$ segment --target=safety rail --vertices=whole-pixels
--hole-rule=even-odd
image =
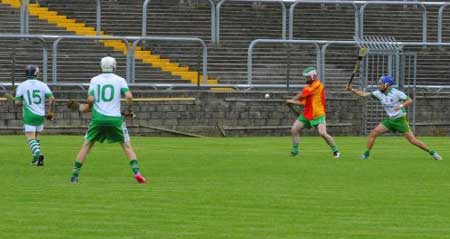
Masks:
[[[443,15],[445,8],[447,8],[450,4],[450,3],[447,3],[445,4],[439,8],[438,15],[438,35],[437,40],[438,42],[442,42],[442,37],[443,19]]]
[[[430,2],[426,3],[427,2],[414,2],[392,1],[388,2],[380,1],[370,1],[365,3],[359,8],[359,37],[363,37],[364,35],[364,11],[367,6],[372,5],[413,5],[421,7],[422,11],[422,42],[427,42],[427,11],[425,5],[436,5]]]
[[[220,25],[221,19],[220,21],[221,13],[221,8],[224,3],[233,1],[238,2],[249,2],[274,3],[280,3],[282,10],[282,34],[281,38],[286,40],[286,21],[287,13],[286,6],[283,0],[222,0],[217,4],[216,9],[216,35],[215,39],[217,44],[220,43]]]
[[[278,2],[281,4],[283,13],[282,20],[282,34],[281,39],[286,39],[286,30],[287,32],[287,39],[293,40],[295,9],[298,5],[305,4],[331,4],[352,5],[355,9],[355,37],[363,37],[364,33],[364,19],[365,9],[370,5],[400,5],[404,6],[413,5],[420,7],[422,11],[422,41],[427,43],[427,35],[428,31],[427,26],[427,6],[436,6],[440,7],[438,12],[437,25],[437,42],[442,42],[443,15],[445,10],[450,4],[449,2],[441,1],[430,2],[412,1],[353,1],[345,0],[341,1],[329,0],[222,0],[216,5],[213,0],[206,0],[211,8],[211,41],[214,43],[220,43],[220,14],[222,5],[227,1],[246,2]],[[20,34],[29,34],[29,12],[28,8],[30,0],[21,0],[20,17]],[[152,0],[145,0],[142,9],[142,22],[141,37],[147,37],[147,24],[148,6]],[[101,0],[96,0],[96,34],[100,36],[101,28]],[[291,4],[287,15],[286,4]]]
[[[21,0],[20,3],[20,33],[23,34],[28,34],[29,32],[29,4],[30,0]]]
[[[203,88],[220,87],[245,88],[249,89],[256,88],[285,88],[288,84],[254,84],[252,79],[253,75],[253,50],[255,46],[261,43],[284,44],[300,44],[314,46],[316,50],[316,66],[320,76],[326,84],[327,78],[325,74],[326,66],[326,55],[328,47],[334,45],[355,47],[355,51],[358,46],[369,46],[376,43],[394,48],[400,51],[407,47],[450,47],[450,42],[426,42],[408,42],[386,41],[380,42],[378,38],[372,38],[368,37],[350,41],[303,40],[260,39],[252,41],[248,48],[247,71],[247,84],[227,84],[209,85],[203,84],[199,87],[194,84],[156,84],[136,83],[134,78],[135,72],[134,64],[136,59],[134,53],[140,41],[179,41],[198,42],[202,45],[203,51],[203,67],[202,72],[204,79],[207,79],[208,67],[208,52],[205,42],[197,38],[156,37],[113,37],[104,36],[100,37],[94,36],[68,36],[46,35],[0,35],[0,39],[8,38],[34,40],[41,42],[43,51],[43,80],[47,82],[48,49],[47,44],[53,40],[52,75],[53,77],[51,83],[57,85],[64,85],[67,83],[58,82],[57,76],[58,56],[58,46],[59,42],[65,39],[86,40],[120,40],[124,42],[127,47],[127,80],[131,83],[139,85],[139,84],[157,88],[172,88],[177,87],[181,88],[185,87],[187,88],[196,87]],[[444,85],[437,87],[444,89],[449,87]],[[423,88],[430,88],[430,86],[416,86]],[[298,85],[292,85],[293,88],[298,87]],[[134,44],[130,45],[131,41]],[[73,83],[77,85],[80,83]]]
[[[26,35],[4,34],[0,34],[0,39],[6,38],[23,39],[37,39],[41,41],[43,46],[43,78],[44,82],[47,82],[48,51],[47,42],[53,39],[52,54],[52,83],[58,83],[57,77],[58,55],[58,46],[60,42],[65,39],[80,40],[119,40],[123,42],[126,48],[126,59],[127,64],[126,69],[126,79],[130,82],[134,82],[135,71],[135,51],[138,43],[144,40],[147,41],[160,41],[193,42],[199,42],[202,48],[202,75],[204,79],[203,83],[207,83],[208,76],[207,72],[208,56],[207,45],[202,39],[198,38],[174,37],[162,37],[158,36],[144,37],[135,37],[127,36],[129,37],[106,36],[80,36],[66,35],[62,36],[58,35]]]
[[[214,44],[216,41],[216,36],[215,38],[216,28],[216,10],[215,5],[213,0],[207,0],[211,8],[211,40]],[[147,20],[148,10],[148,6],[151,1],[152,0],[145,0],[143,4],[142,15],[142,24],[141,35],[142,37],[146,37],[147,35]]]
[[[295,0],[297,1],[292,1],[289,12],[289,29],[288,33],[289,37],[288,38],[289,40],[293,40],[294,25],[295,9],[297,5],[305,3],[310,4],[348,4],[352,5],[355,9],[355,36],[359,36],[359,23],[358,19],[359,19],[358,5],[364,4],[363,3],[363,1],[343,1],[323,0]]]
[[[57,81],[57,72],[58,46],[60,42],[64,39],[68,39],[89,40],[120,40],[124,42],[126,47],[127,52],[126,61],[127,63],[126,78],[129,82],[130,72],[130,51],[129,42],[127,37],[123,37],[103,36],[57,36],[55,40],[53,43],[52,52],[52,83],[56,83]],[[51,38],[55,38],[56,37],[49,37]]]
[[[318,70],[319,77],[323,74],[321,69],[321,65],[319,61],[320,57],[319,58],[320,50],[320,46],[317,41],[303,40],[289,40],[269,39],[259,39],[252,41],[248,49],[247,70],[247,84],[249,85],[253,85],[253,52],[256,45],[260,43],[274,43],[295,44],[301,44],[312,45],[316,47],[316,52],[317,58],[316,67]],[[287,81],[286,85],[290,84]]]
[[[326,52],[328,47],[332,45],[350,46],[354,46],[356,50],[357,46],[366,46],[374,44],[380,44],[386,46],[390,46],[394,49],[401,51],[406,47],[450,47],[450,42],[403,42],[391,41],[387,42],[378,40],[373,42],[366,40],[371,38],[369,37],[356,40],[346,41],[339,41],[317,40],[292,40],[270,39],[257,39],[251,42],[248,49],[247,60],[247,85],[253,85],[253,55],[254,49],[257,45],[261,43],[284,44],[290,44],[311,45],[315,46],[316,50],[316,67],[318,71],[318,75],[325,84],[326,80],[325,72],[326,66]],[[422,87],[427,88],[426,85]],[[443,88],[449,88],[444,86],[443,86]],[[388,37],[383,39],[389,39]]]
[[[0,34],[0,39],[7,39],[9,38],[23,40],[37,40],[41,43],[42,47],[43,55],[43,68],[42,66],[43,80],[44,82],[48,82],[48,53],[47,42],[44,36],[38,35],[16,35],[10,34],[12,35],[6,34]]]
[[[201,44],[202,48],[202,57],[203,65],[202,69],[203,79],[203,83],[206,84],[208,79],[207,74],[208,55],[207,46],[206,44],[202,39],[198,38],[184,38],[168,37],[164,37],[146,36],[148,37],[131,38],[135,41],[132,45],[131,55],[132,55],[131,75],[131,82],[135,82],[135,56],[136,48],[139,43],[140,42],[144,40],[147,41],[178,41],[193,42],[197,42]]]
[[[193,90],[191,89],[199,90],[203,90],[218,89],[223,88],[227,89],[231,88],[237,90],[247,91],[255,89],[267,90],[268,89],[274,89],[278,90],[287,88],[285,85],[261,84],[255,84],[251,85],[245,84],[227,84],[207,85],[183,84],[178,84],[152,83],[128,83],[128,86],[138,88],[150,88],[154,90],[171,90],[182,89]],[[63,82],[53,83],[49,82],[47,83],[49,86],[68,87],[76,87],[82,90],[87,90],[89,86],[89,83],[75,83]],[[0,88],[5,92],[13,85],[9,82],[0,82]],[[295,84],[291,85],[290,89],[300,89],[306,85],[303,84]],[[16,82],[15,86],[22,84],[20,82]]]
[[[426,6],[441,6],[441,9],[439,10],[438,23],[438,38],[440,43],[442,39],[442,16],[444,9],[450,3],[446,2],[431,2],[409,1],[343,1],[321,0],[297,0],[295,1],[285,1],[288,2],[292,2],[289,13],[289,40],[293,39],[295,8],[298,4],[306,3],[313,4],[343,4],[352,5],[355,9],[355,37],[364,37],[364,20],[365,8],[370,5],[403,5],[401,6],[413,5],[421,7],[422,11],[422,41],[427,43],[427,11]]]
[[[23,34],[29,34],[29,8],[30,0],[21,0],[20,13],[20,33]],[[96,0],[96,35],[99,36],[101,31],[101,2],[100,0]]]

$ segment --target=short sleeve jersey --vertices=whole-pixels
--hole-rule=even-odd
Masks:
[[[16,100],[21,100],[23,104],[23,113],[24,123],[30,125],[39,125],[43,124],[45,113],[45,99],[53,96],[51,91],[48,86],[44,83],[34,78],[30,78],[25,81],[19,85],[16,91]]]
[[[406,111],[403,107],[402,109],[398,111],[394,110],[395,106],[400,104],[408,99],[407,95],[401,91],[394,88],[390,88],[389,92],[385,93],[384,93],[379,90],[378,90],[371,92],[371,96],[375,99],[379,100],[384,108],[389,117],[394,119],[402,117],[406,115]]]
[[[94,97],[93,114],[92,121],[97,124],[102,125],[118,125],[122,124],[121,109],[121,96],[130,90],[129,89],[125,79],[113,73],[103,73],[91,79],[89,89],[89,96]]]

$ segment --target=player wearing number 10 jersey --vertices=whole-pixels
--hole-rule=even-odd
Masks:
[[[128,105],[128,111],[125,115],[132,115],[132,107],[133,98],[125,80],[114,73],[116,66],[116,60],[110,56],[102,58],[101,62],[102,74],[91,79],[87,104],[82,106],[80,110],[84,112],[92,111],[92,119],[85,136],[85,141],[77,157],[72,171],[71,182],[78,183],[79,172],[90,150],[94,145],[95,142],[103,143],[106,139],[108,143],[120,143],[130,162],[130,165],[134,174],[134,178],[140,183],[145,183],[145,178],[141,175],[136,155],[130,143],[130,139],[127,130],[126,126],[122,118],[121,111],[121,96],[124,95]]]

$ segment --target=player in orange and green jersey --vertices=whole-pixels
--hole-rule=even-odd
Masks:
[[[299,153],[299,148],[300,132],[303,127],[310,128],[312,127],[317,128],[320,135],[332,149],[333,155],[336,159],[340,157],[340,153],[332,136],[329,135],[326,128],[326,124],[325,113],[326,115],[325,92],[324,87],[318,78],[317,72],[314,67],[307,67],[303,73],[307,84],[304,88],[302,92],[300,92],[290,100],[287,100],[287,103],[292,104],[303,105],[304,109],[303,114],[299,115],[298,119],[294,123],[291,130],[292,138],[292,148],[291,155],[296,157]]]

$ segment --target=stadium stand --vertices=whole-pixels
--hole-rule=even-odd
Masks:
[[[247,49],[252,40],[260,38],[281,38],[281,9],[279,3],[265,3],[257,8],[250,2],[238,2],[230,1],[223,4],[221,12],[220,45],[214,46],[211,41],[211,9],[206,0],[193,1],[193,6],[180,5],[178,0],[154,0],[149,4],[147,35],[187,37],[198,37],[208,42],[208,69],[209,75],[223,84],[242,84],[247,82]],[[302,4],[296,8],[294,22],[294,39],[352,40],[354,33],[354,9],[352,5],[338,4]],[[309,65],[315,64],[315,50],[310,46],[261,44],[255,47],[253,84],[284,84],[287,80],[294,81],[300,78],[301,69]],[[371,6],[366,7],[364,25],[365,33],[369,35],[393,35],[400,41],[420,41],[422,37],[420,8],[413,6]],[[195,71],[199,71],[199,48],[189,43],[183,44],[168,42],[146,42],[145,49],[184,68],[188,67],[193,70],[189,77],[174,76],[173,70],[164,70],[159,67],[152,67],[138,60],[136,82],[191,82],[195,83],[196,75]],[[60,53],[63,57],[58,69],[58,81],[77,82],[95,74],[99,55],[110,53],[118,59],[120,63],[119,73],[125,75],[124,63],[126,56],[110,48],[106,48],[101,44],[67,41],[61,44],[62,49]],[[141,34],[142,0],[130,0],[128,1],[102,1],[102,30],[107,34],[119,36],[130,35],[137,36]],[[436,59],[444,60],[449,59],[449,55],[445,49],[427,48],[407,48],[416,52],[419,66],[417,74],[418,84],[429,84],[442,85],[448,84],[449,72],[443,64],[435,64]],[[343,47],[329,47],[327,54],[326,69],[327,83],[331,88],[342,87],[351,73],[355,50]],[[39,0],[40,5],[83,23],[93,31],[96,25],[95,16],[95,1],[75,0],[68,2],[53,0]],[[2,12],[2,22],[11,22],[6,30],[2,27],[1,32],[18,32],[18,10],[4,3],[9,1],[3,0],[1,6]],[[30,32],[36,34],[74,34],[55,27],[43,20],[32,16],[31,21]],[[428,41],[436,41],[436,23],[437,7],[428,9]],[[449,30],[444,28],[444,41],[449,39],[450,34],[445,34]],[[32,51],[36,55],[41,54],[38,45]],[[41,56],[36,56],[36,61],[42,61]],[[10,50],[13,45],[3,45]],[[444,23],[450,20],[446,16]]]
[[[125,56],[123,52],[126,46],[122,43],[117,41],[104,41],[102,45],[92,41],[82,41],[64,40],[61,44],[61,50],[57,52],[60,56],[64,56],[64,60],[58,64],[58,82],[82,82],[94,75],[98,70],[98,58],[103,55],[110,54],[117,58],[119,62],[119,74],[125,75]],[[136,64],[137,72],[136,77],[144,80],[143,82],[151,83],[165,81],[168,83],[195,83],[197,80],[197,73],[192,71],[186,67],[182,67],[178,64],[147,51],[141,51],[139,48],[136,54],[136,58],[142,60]],[[30,16],[36,16],[40,19],[33,17],[30,20],[30,33],[35,34],[55,34],[64,35],[76,33],[78,35],[95,35],[95,29],[84,24],[77,18],[75,23],[69,16],[69,20],[59,12],[35,5],[31,5],[30,12]],[[18,16],[17,5],[9,4],[14,9],[7,15]],[[51,26],[56,24],[60,27],[55,30],[48,31],[48,27],[41,27],[45,25]],[[17,33],[19,28],[8,30],[9,33]],[[15,1],[1,1],[6,5]],[[2,44],[6,49],[12,48],[10,45]],[[212,79],[209,83],[216,83]],[[32,52],[37,52],[33,49]],[[27,61],[31,60],[28,57]]]

